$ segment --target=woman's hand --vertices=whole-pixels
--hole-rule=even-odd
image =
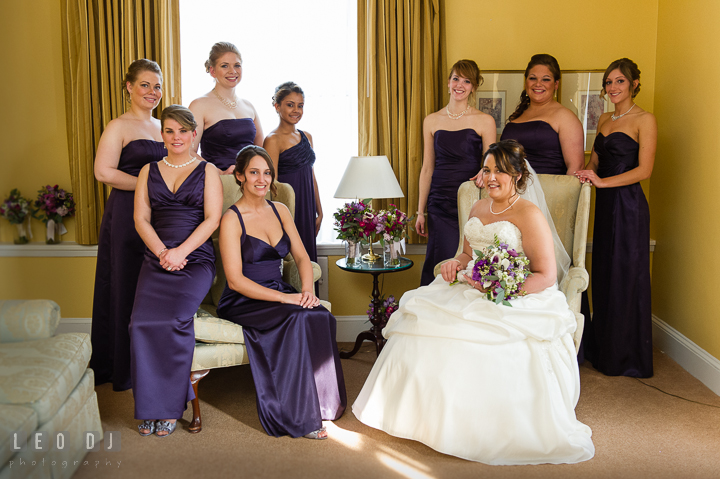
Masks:
[[[418,216],[416,220],[415,231],[421,236],[427,237],[428,235],[425,224],[425,215],[423,214],[419,214],[418,212]]]
[[[589,170],[579,170],[575,172],[575,176],[579,179],[581,183],[590,183],[594,186],[598,188],[602,188],[606,186],[606,181],[602,178],[598,177],[596,172],[592,170],[588,169]]]
[[[163,251],[160,255],[159,260],[160,266],[164,269],[168,271],[178,271],[184,268],[187,263],[186,255],[177,250],[179,248],[174,248]]]
[[[220,175],[228,175],[233,174],[235,169],[235,165],[230,165],[226,170],[222,170],[220,171]]]
[[[468,285],[482,293],[486,293],[492,289],[493,289],[492,286],[487,289],[484,289],[481,282],[473,280],[472,277],[469,276],[465,274],[463,275],[467,280]]]
[[[482,169],[480,172],[470,179],[470,181],[474,181],[477,187],[481,189],[484,188],[484,183],[482,175]]]
[[[456,259],[452,259],[442,264],[441,269],[441,273],[444,280],[449,283],[454,282],[457,278],[457,274],[462,268],[461,262]]]
[[[296,293],[284,294],[281,302],[284,304],[292,304],[300,306],[304,308],[312,308],[316,306],[320,305],[319,299],[311,292],[304,292],[302,293]]]

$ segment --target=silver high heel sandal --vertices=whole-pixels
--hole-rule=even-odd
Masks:
[[[152,435],[155,431],[155,421],[149,420],[143,420],[143,422],[142,423],[138,425],[138,430],[140,435],[145,437],[146,436]],[[144,433],[142,432],[142,430],[147,430],[150,432]]]
[[[319,429],[303,436],[303,437],[311,439],[321,440],[325,440],[329,437],[326,435],[321,437],[319,433],[326,432],[326,428],[324,427],[323,427]]]
[[[175,431],[177,424],[177,420],[172,423],[169,421],[162,420],[158,420],[155,425],[155,435],[162,438],[167,437]],[[159,435],[158,432],[168,432],[164,435]]]

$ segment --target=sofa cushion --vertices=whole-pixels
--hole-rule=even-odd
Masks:
[[[227,343],[244,344],[244,338],[241,326],[226,320],[218,318],[201,308],[198,311],[194,320],[195,340],[200,342],[209,343]]]
[[[6,343],[28,341],[48,338],[53,335],[60,321],[60,308],[55,302],[48,300],[5,300],[0,302],[0,343]]]
[[[37,428],[37,416],[34,410],[28,407],[22,406],[8,405],[0,404],[0,417],[3,419],[0,422],[0,464],[5,465],[14,453],[12,449],[14,438],[14,433],[20,433],[19,436],[26,438]]]
[[[85,372],[91,355],[91,348],[89,335],[85,333],[69,333],[42,340],[0,345],[0,404],[28,406],[37,413],[38,424],[42,424],[54,416],[58,410],[78,384]]]
[[[230,344],[218,343],[214,344],[200,343],[196,343],[191,371],[195,371],[240,365],[249,364],[246,348],[244,344]]]

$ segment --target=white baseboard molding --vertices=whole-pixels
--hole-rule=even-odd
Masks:
[[[61,318],[60,322],[56,331],[56,334],[70,333],[77,332],[90,334],[91,328],[92,318]]]
[[[715,393],[720,395],[720,360],[714,357],[658,317],[653,314],[653,345],[669,356],[688,372],[699,380]]]
[[[371,325],[366,315],[359,315],[355,316],[336,316],[337,326],[337,342],[355,342],[357,335],[362,332],[370,329]]]

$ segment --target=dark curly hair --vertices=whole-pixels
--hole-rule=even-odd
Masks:
[[[525,160],[526,156],[525,150],[521,144],[514,140],[508,139],[491,144],[487,151],[483,154],[483,166],[488,156],[492,155],[499,172],[509,174],[513,179],[517,193],[522,194],[526,189],[529,179],[530,174]],[[519,174],[520,178],[517,178]]]
[[[606,93],[605,84],[608,77],[611,72],[617,69],[626,77],[631,84],[630,86],[631,90],[631,97],[634,99],[640,90],[640,70],[635,62],[627,58],[622,58],[612,62],[608,67],[603,75],[601,95],[603,99]],[[632,85],[635,80],[639,81],[636,87]]]
[[[559,65],[556,59],[552,55],[546,54],[537,54],[532,56],[530,61],[527,66],[524,75],[525,79],[527,79],[530,70],[537,65],[542,65],[547,67],[550,71],[555,82],[561,79],[561,73]],[[520,101],[516,109],[509,118],[509,121],[513,121],[522,115],[522,113],[530,106],[530,99],[524,88],[520,97]]]

